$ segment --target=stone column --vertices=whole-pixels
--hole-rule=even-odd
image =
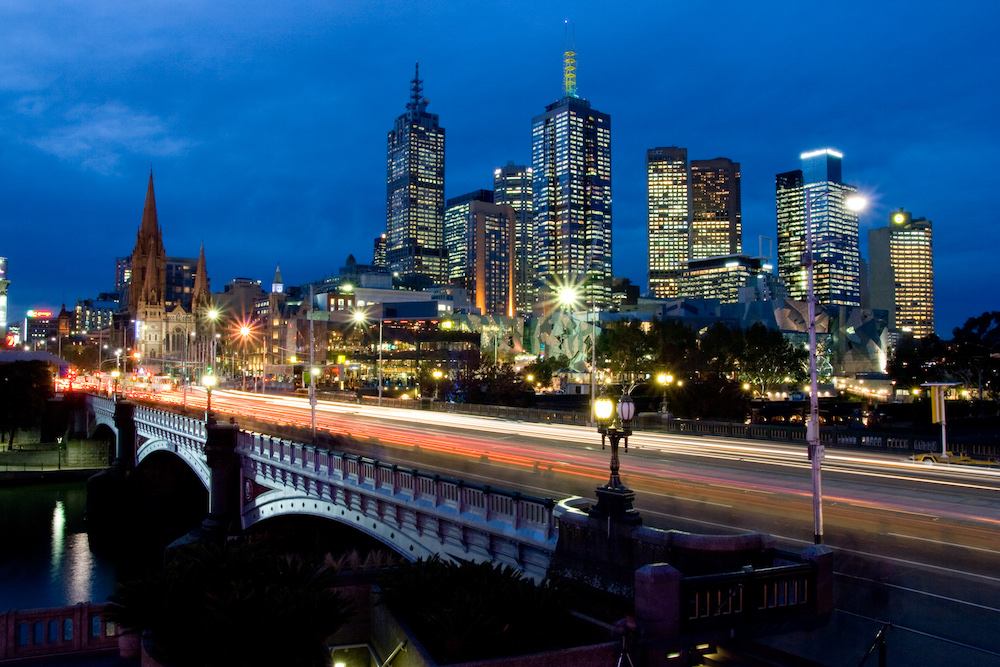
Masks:
[[[120,532],[136,519],[134,512],[135,508],[128,482],[129,475],[134,470],[136,445],[136,428],[134,420],[135,404],[128,401],[119,401],[115,406],[114,422],[118,432],[115,449],[115,456],[110,467],[89,478],[87,484],[86,518],[91,539],[103,540],[116,538]]]

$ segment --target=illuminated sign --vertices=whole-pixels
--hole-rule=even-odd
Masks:
[[[896,223],[901,224],[905,221],[905,215],[902,213],[896,213],[893,217],[893,221]]]
[[[27,317],[32,318],[49,318],[53,315],[51,311],[32,310],[27,310]]]

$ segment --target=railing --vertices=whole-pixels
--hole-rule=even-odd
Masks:
[[[36,657],[107,650],[117,647],[117,634],[115,624],[104,618],[106,604],[81,603],[70,607],[0,612],[0,661],[17,660]]]
[[[717,628],[729,625],[777,621],[813,608],[815,604],[815,568],[809,564],[800,564],[714,575],[688,577],[681,580],[682,628],[687,632]]]
[[[515,531],[527,530],[539,534],[545,541],[555,535],[554,501],[456,480],[369,458],[320,448],[252,432],[240,431],[238,438],[238,450],[252,457],[273,464],[265,473],[279,483],[289,485],[294,481],[294,475],[311,478],[321,483],[349,486],[388,495],[409,504],[469,517],[473,521],[497,524]]]

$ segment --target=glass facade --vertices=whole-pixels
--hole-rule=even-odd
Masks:
[[[718,299],[723,303],[735,303],[739,301],[739,291],[749,285],[765,272],[760,259],[742,255],[728,255],[689,261],[680,278],[680,289],[685,298],[695,298]]]
[[[924,218],[913,219],[910,213],[901,209],[890,214],[888,227],[869,230],[869,256],[871,268],[871,307],[888,310],[890,328],[911,334],[917,339],[934,333],[934,282],[932,232],[932,223]]]
[[[446,270],[443,242],[445,131],[439,126],[438,115],[426,113],[427,99],[421,96],[421,81],[418,73],[412,81],[411,99],[404,114],[398,117],[387,139],[387,232],[386,257],[390,270],[406,280],[420,275],[432,283],[444,282]]]
[[[665,147],[647,150],[646,162],[647,172],[647,223],[649,281],[650,293],[657,298],[675,298],[680,296],[680,275],[691,256],[691,242],[690,225],[692,204],[687,149],[674,147]]]
[[[537,295],[535,263],[536,259],[534,217],[532,202],[532,167],[519,165],[508,162],[507,166],[496,169],[494,173],[494,203],[511,206],[515,213],[514,250],[514,299],[516,312],[531,313]]]
[[[493,204],[493,192],[481,190],[449,201],[445,216],[445,244],[448,256],[448,277],[451,284],[465,288],[482,314],[512,316],[514,312],[514,245],[516,213],[510,205]]]
[[[589,101],[569,96],[546,107],[545,113],[534,118],[532,124],[532,198],[535,215],[537,271],[540,301],[551,302],[555,290],[562,286],[578,287],[582,307],[606,309],[611,306],[612,258],[611,138],[610,116],[592,109]]]
[[[742,228],[741,221],[740,165],[724,157],[711,160],[692,160],[690,164],[691,195],[692,199],[691,240],[691,260],[741,253]]]
[[[802,154],[803,169],[776,175],[777,240],[779,276],[787,283],[790,299],[805,300],[807,296],[807,277],[803,262],[806,251],[805,240],[805,226],[807,217],[811,222],[814,268],[814,293],[819,304],[860,306],[860,262],[857,214],[848,208],[846,200],[856,193],[856,187],[839,182],[841,155],[829,149]],[[810,181],[808,178],[835,178],[839,180]]]

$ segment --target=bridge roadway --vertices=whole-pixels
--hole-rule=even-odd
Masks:
[[[837,612],[825,633],[774,639],[787,648],[801,641],[803,655],[824,655],[824,665],[857,665],[882,622],[893,622],[889,637],[890,664],[926,664],[927,656],[944,650],[957,663],[1000,664],[1000,539],[1000,471],[915,464],[887,455],[828,450],[823,476],[826,543],[837,549]],[[622,462],[623,479],[637,494],[636,504],[647,525],[704,532],[759,530],[776,535],[780,545],[797,551],[812,540],[811,480],[803,446],[640,433],[633,436]],[[349,434],[365,443],[355,453],[456,477],[516,489],[535,496],[556,498],[577,495],[593,499],[593,487],[607,479],[607,452],[601,452],[599,435],[588,428],[502,421],[434,412],[319,402],[316,424],[320,429]],[[213,409],[284,423],[309,424],[309,408],[304,399],[213,391]],[[197,404],[201,397],[188,397],[189,404]]]

